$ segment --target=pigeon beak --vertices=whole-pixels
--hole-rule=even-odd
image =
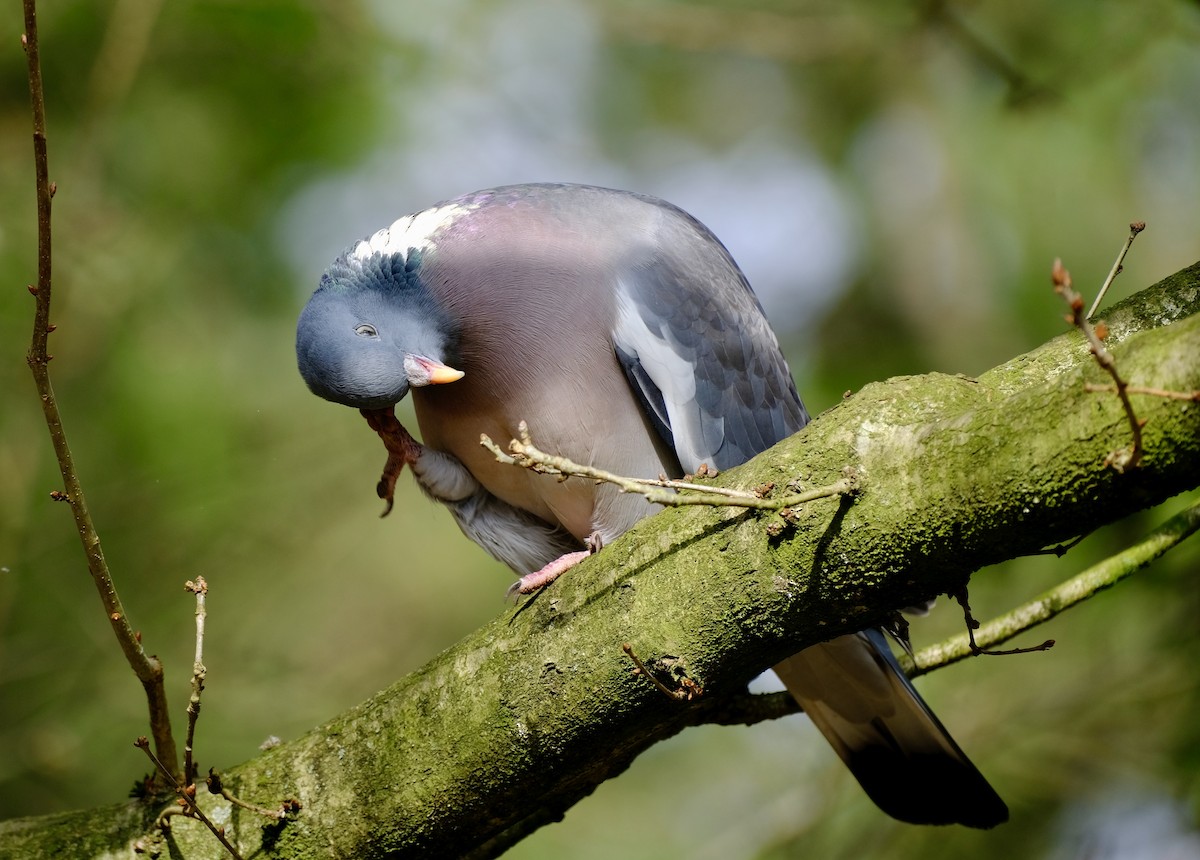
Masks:
[[[465,374],[461,371],[422,356],[409,354],[405,356],[404,364],[406,375],[411,386],[418,387],[433,384],[442,384],[454,382],[462,378]]]

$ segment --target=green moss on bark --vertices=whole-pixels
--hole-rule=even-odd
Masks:
[[[798,478],[811,487],[833,482],[847,466],[859,472],[863,486],[856,498],[821,499],[801,509],[781,539],[767,528],[779,516],[727,509],[674,508],[649,519],[540,595],[477,631],[421,669],[344,715],[225,774],[233,791],[262,803],[294,795],[304,804],[298,818],[271,828],[246,813],[234,813],[226,826],[246,855],[295,858],[459,855],[486,844],[485,855],[563,811],[649,746],[683,728],[699,709],[741,690],[749,677],[803,646],[880,621],[893,609],[959,586],[978,567],[1065,540],[1200,484],[1200,404],[1138,396],[1137,413],[1147,420],[1143,466],[1123,475],[1103,465],[1109,451],[1128,444],[1129,430],[1116,395],[1087,393],[1083,383],[1104,380],[1079,338],[1069,333],[974,380],[938,374],[872,384],[818,418],[804,431],[721,478],[722,484],[746,487]],[[1200,389],[1200,266],[1195,265],[1108,313],[1114,352],[1127,379],[1169,388]],[[0,825],[6,857],[51,856],[62,838],[90,841],[81,856],[121,855],[148,824],[146,808],[132,805]],[[634,674],[620,647],[626,642],[669,683],[684,673],[706,689],[702,702],[688,706],[669,699]],[[219,857],[219,845],[191,822],[180,822],[172,836],[181,857]]]

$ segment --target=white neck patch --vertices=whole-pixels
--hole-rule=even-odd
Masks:
[[[348,255],[351,260],[364,261],[376,254],[390,255],[397,254],[406,260],[411,250],[424,250],[432,246],[431,236],[438,230],[449,225],[457,218],[473,210],[477,206],[468,204],[451,203],[400,218],[388,227],[380,230],[352,247]]]

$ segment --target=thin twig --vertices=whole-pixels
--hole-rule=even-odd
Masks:
[[[1123,449],[1111,452],[1106,462],[1121,474],[1138,466],[1143,455],[1142,432],[1143,422],[1138,419],[1127,393],[1128,385],[1118,372],[1115,361],[1103,344],[1106,328],[1102,322],[1093,326],[1083,314],[1083,297],[1072,289],[1070,273],[1062,265],[1061,260],[1056,259],[1052,271],[1052,280],[1055,289],[1067,303],[1072,312],[1064,318],[1082,332],[1092,354],[1101,368],[1111,376],[1118,396],[1123,406],[1132,433],[1132,443],[1128,450]]]
[[[147,654],[126,615],[109,571],[72,456],[49,375],[48,335],[55,328],[50,322],[52,289],[51,271],[51,201],[56,187],[49,181],[45,105],[40,63],[35,0],[23,0],[25,29],[22,41],[27,57],[33,120],[33,135],[38,225],[38,278],[36,286],[28,287],[36,299],[32,338],[27,360],[33,376],[64,484],[63,499],[69,503],[83,547],[90,575],[98,591],[111,626],[126,658],[145,690],[148,701],[151,733],[159,761],[168,763],[171,774],[178,773],[178,755],[172,733],[163,680],[163,667],[158,658]]]
[[[27,57],[32,113],[38,233],[38,286],[29,288],[36,300],[31,348],[27,357],[28,363],[45,365],[50,359],[47,351],[50,320],[50,312],[52,260],[51,206],[53,191],[49,178],[46,116],[37,31],[36,0],[24,0],[25,31],[21,41]]]
[[[256,806],[240,799],[234,796],[227,788],[223,788],[217,793],[232,804],[251,812],[257,814],[276,820],[280,820],[284,818],[286,814],[285,809],[272,810]]]
[[[952,594],[963,610],[969,650],[973,656],[1007,656],[1046,651],[1052,648],[1055,644],[1055,640],[1049,639],[1035,646],[1007,649],[994,649],[981,646],[976,641],[975,632],[981,625],[974,617],[969,602],[967,589],[965,586]],[[909,655],[912,656],[911,648],[907,648]]]
[[[156,826],[163,830],[169,829],[171,825],[170,819],[177,816],[181,816],[187,818],[192,818],[189,807],[180,799],[176,804],[169,806],[161,811],[155,821]]]
[[[680,491],[689,491],[703,493],[713,493],[733,499],[753,500],[764,498],[759,494],[737,489],[699,484],[683,480],[668,479],[664,476],[655,479],[643,478],[630,479],[635,483],[647,487],[652,487]]]
[[[1200,390],[1188,391],[1177,391],[1145,386],[1131,385],[1125,385],[1125,392],[1132,394],[1139,394],[1164,398],[1196,402],[1200,402]],[[1117,387],[1111,384],[1102,384],[1086,383],[1084,387],[1087,392],[1117,392]]]
[[[217,827],[205,814],[194,799],[195,788],[194,784],[182,785],[152,751],[146,738],[140,736],[134,745],[143,750],[161,774],[167,779],[169,784],[187,807],[187,815],[201,821],[217,838],[235,860],[244,860],[233,845],[226,839],[224,827]]]
[[[984,647],[1002,643],[1021,633],[1049,620],[1067,609],[1118,583],[1163,554],[1200,529],[1200,502],[1170,519],[1137,544],[1097,564],[1020,607],[981,625],[975,633],[975,641]],[[901,662],[910,677],[915,677],[973,656],[968,634],[961,634],[943,642],[920,651],[911,659],[901,656]]]
[[[201,710],[201,696],[206,678],[206,667],[203,662],[203,644],[205,631],[207,583],[202,576],[197,576],[196,580],[185,582],[185,589],[195,594],[196,604],[195,614],[196,642],[191,687],[191,693],[187,710],[188,720],[184,750],[185,760],[184,772],[186,784],[194,783],[197,775],[193,756],[195,727]]]
[[[683,702],[689,702],[703,695],[703,688],[693,680],[685,676],[680,679],[680,687],[676,690],[671,690],[653,674],[647,668],[633,650],[632,645],[627,642],[622,645],[623,651],[635,665],[636,669],[635,674],[639,674],[647,679],[653,686],[670,699]]]
[[[1080,543],[1087,536],[1082,534],[1070,540],[1060,544],[1032,551],[1025,554],[1030,556],[1041,555],[1052,555],[1061,558],[1070,550]]]
[[[210,767],[206,783],[209,792],[221,796],[232,804],[256,814],[270,818],[277,821],[285,819],[289,812],[298,812],[302,807],[301,803],[293,798],[286,799],[278,809],[269,809],[255,805],[237,798],[224,785],[219,773]]]
[[[1146,226],[1145,222],[1130,222],[1130,232],[1098,294],[1087,314],[1089,320],[1094,316],[1102,301],[1104,296],[1116,277],[1123,269],[1123,261],[1137,235],[1144,230]]]
[[[855,493],[860,487],[857,474],[852,472],[830,485],[777,499],[766,499],[755,493],[661,479],[643,479],[620,476],[595,467],[580,465],[564,457],[548,454],[538,449],[533,443],[526,423],[522,421],[518,426],[519,439],[512,440],[506,453],[487,435],[481,435],[480,444],[492,452],[498,461],[546,474],[558,475],[563,478],[576,477],[614,484],[624,492],[642,495],[648,502],[665,506],[685,506],[689,505],[726,506],[774,511],[803,504],[817,499]]]

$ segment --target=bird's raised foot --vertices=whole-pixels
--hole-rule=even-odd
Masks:
[[[388,458],[376,489],[378,497],[387,503],[380,517],[387,516],[392,511],[395,486],[405,464],[413,465],[422,452],[422,446],[412,437],[395,416],[393,406],[382,409],[372,410],[365,409],[359,410],[370,427],[379,435],[388,452]]]

